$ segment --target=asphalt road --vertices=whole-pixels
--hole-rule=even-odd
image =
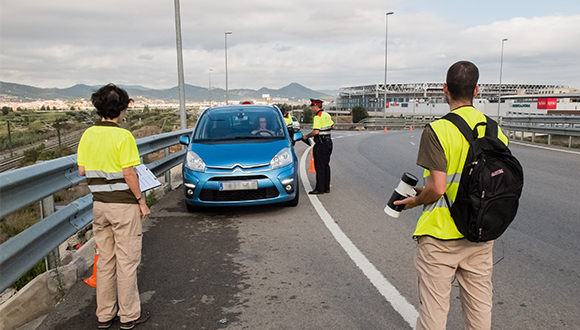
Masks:
[[[301,200],[297,207],[270,206],[206,210],[195,213],[186,213],[181,189],[172,192],[152,208],[151,219],[145,223],[142,264],[139,269],[139,285],[143,307],[151,312],[151,319],[137,328],[146,329],[409,329],[416,304],[416,277],[413,265],[415,243],[411,237],[420,212],[419,208],[403,212],[397,220],[382,212],[387,200],[405,170],[421,177],[423,172],[415,163],[421,131],[335,132],[332,160],[332,193],[310,198],[301,186]],[[580,234],[580,153],[547,150],[512,143],[511,148],[525,169],[525,186],[517,218],[495,246],[493,329],[575,329],[580,323],[580,246],[578,238]],[[79,281],[37,329],[96,329],[94,289]],[[461,329],[461,313],[457,286],[455,282],[447,329]],[[298,157],[303,157],[305,145],[299,142],[296,149]],[[304,173],[313,183],[315,173]],[[390,284],[394,290],[384,290]],[[302,171],[309,168],[307,161]]]

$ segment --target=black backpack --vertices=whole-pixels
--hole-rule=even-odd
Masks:
[[[456,199],[451,207],[447,194],[443,195],[458,230],[471,242],[482,242],[496,239],[504,232],[516,216],[524,180],[523,170],[519,162],[511,153],[508,147],[497,137],[498,131],[498,124],[486,115],[487,123],[483,122],[477,124],[472,130],[462,117],[454,113],[450,112],[442,118],[453,123],[461,132],[470,145],[466,161],[462,172]],[[482,125],[486,125],[485,136],[478,138],[477,127]]]

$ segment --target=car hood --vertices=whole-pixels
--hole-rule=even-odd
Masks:
[[[260,165],[269,164],[273,157],[282,149],[289,146],[287,139],[277,141],[253,143],[219,144],[208,144],[194,143],[191,147],[194,152],[203,160],[207,167],[233,167],[240,164],[243,167],[248,167]]]

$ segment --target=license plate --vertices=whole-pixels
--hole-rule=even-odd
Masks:
[[[219,190],[221,191],[242,190],[257,190],[258,188],[258,182],[256,181],[233,181],[231,182],[219,182]]]

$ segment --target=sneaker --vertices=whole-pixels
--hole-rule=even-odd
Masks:
[[[150,313],[142,310],[141,313],[140,317],[136,320],[130,321],[125,323],[121,322],[120,327],[121,330],[128,330],[133,329],[136,325],[141,324],[145,322],[149,319],[150,315]]]
[[[119,318],[117,315],[110,320],[106,322],[98,322],[98,329],[109,329],[115,321],[119,320]]]

